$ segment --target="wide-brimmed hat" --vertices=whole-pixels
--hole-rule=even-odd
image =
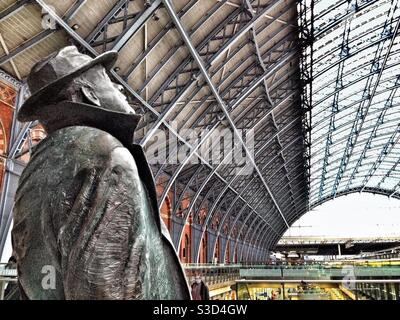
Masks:
[[[102,54],[93,59],[90,56],[80,53],[75,46],[67,46],[39,62],[32,68],[27,80],[31,95],[24,103],[21,107],[18,113],[18,120],[23,122],[39,120],[38,115],[44,113],[40,109],[47,104],[51,104],[57,96],[57,93],[68,83],[94,66],[98,65],[102,65],[108,70],[112,68],[118,57],[117,51],[109,51]]]

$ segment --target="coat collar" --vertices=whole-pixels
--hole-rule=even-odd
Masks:
[[[80,125],[94,127],[109,133],[121,141],[126,146],[131,145],[133,142],[134,131],[141,119],[141,115],[124,113],[109,110],[92,105],[83,103],[78,103],[70,101],[63,101],[53,105],[45,105],[38,113],[38,118],[39,122],[43,123],[49,134],[64,127]]]

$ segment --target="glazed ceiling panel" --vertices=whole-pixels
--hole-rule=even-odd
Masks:
[[[307,1],[309,17],[305,29],[312,30],[314,39],[312,46],[307,47],[308,55],[312,47],[312,90],[310,168],[310,201],[311,207],[342,194],[357,191],[369,191],[398,197],[399,170],[398,166],[400,145],[399,108],[400,96],[398,90],[400,83],[400,42],[398,38],[400,10],[398,0],[361,1],[351,1]],[[312,6],[314,19],[310,19]]]

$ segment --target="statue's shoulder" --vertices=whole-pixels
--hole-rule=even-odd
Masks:
[[[84,126],[71,126],[58,130],[52,134],[52,139],[58,146],[63,145],[64,150],[68,150],[70,152],[76,152],[99,156],[109,156],[114,149],[118,147],[123,147],[121,142],[109,133],[96,128]]]

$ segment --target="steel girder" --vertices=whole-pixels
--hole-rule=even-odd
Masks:
[[[248,233],[249,235],[250,230],[254,231],[254,232],[258,230],[261,225],[261,222],[258,223],[256,227],[253,228],[253,226],[257,220],[255,219],[254,219],[248,228],[245,234],[243,241],[244,244],[247,244],[247,246],[242,246],[241,251],[239,254],[241,260],[247,262],[247,255],[251,249],[252,248],[252,244],[251,241],[247,241]]]
[[[216,170],[215,170],[212,172],[210,174],[211,176],[214,172],[215,171],[215,173],[218,168],[217,166]],[[165,188],[167,189],[163,192],[166,193],[162,196],[165,196],[168,188]],[[197,192],[199,193],[203,190],[201,189]],[[188,218],[188,215],[186,215],[186,222]],[[197,199],[197,196],[195,196],[194,199]],[[268,112],[268,115],[271,111],[272,112],[272,110]],[[262,120],[261,121],[264,119],[265,119],[265,115]],[[198,143],[200,144],[203,142]],[[187,211],[190,212],[190,211],[191,210]]]
[[[363,80],[364,80],[370,76],[377,73],[377,71],[374,71],[371,75],[371,73],[361,77],[345,85],[340,89],[338,91],[349,88],[353,85],[354,85]],[[345,110],[350,107],[367,99],[367,97],[362,97],[361,99],[356,102],[350,104],[346,106],[344,106],[342,110]],[[322,123],[328,119],[328,117],[325,117],[318,121],[313,127],[313,129],[317,127],[322,124]],[[336,91],[327,95],[326,98],[315,103],[314,106],[316,106],[332,96],[332,95],[336,93]],[[393,76],[395,77],[390,77],[382,82],[381,83],[393,80],[395,78],[397,78],[397,76]],[[395,67],[399,65],[400,65],[400,63],[396,63],[392,65],[387,67],[386,69],[390,69],[391,67]],[[377,92],[376,95],[386,92],[387,88],[385,89]],[[313,116],[319,116],[322,112],[326,111],[326,109],[320,111]],[[361,92],[363,92],[363,90],[355,91],[353,91],[352,94],[357,94]],[[338,100],[339,103],[349,97],[344,97],[342,100]]]
[[[344,131],[346,130],[346,127],[353,124],[353,120],[350,120],[344,123],[343,123],[336,127],[336,132],[340,132],[338,129],[344,128],[343,132]],[[395,90],[399,87],[399,84],[395,84],[394,86],[388,88],[381,91],[380,92],[380,93],[384,93]],[[364,101],[366,99],[364,98],[361,99],[351,104],[344,108],[342,109],[345,110],[349,108],[350,108],[360,102]],[[388,99],[384,99],[383,101],[379,101],[374,104],[370,104],[373,106],[381,104],[383,102],[387,103]],[[320,136],[320,137],[315,138],[314,142],[315,144],[319,142],[321,140],[323,140],[324,136]],[[380,110],[376,110],[369,113],[371,115],[380,113]],[[397,104],[392,104],[391,108],[399,106],[399,103],[395,103]],[[319,130],[315,129],[314,128],[314,132],[319,132]],[[368,123],[368,122],[369,121],[365,122]]]
[[[260,152],[270,143],[268,142],[272,142],[277,136],[277,134],[274,135],[270,138],[269,139],[265,144],[260,151],[257,152],[256,156],[260,154]],[[289,128],[291,127],[291,125],[296,121],[293,121],[291,122],[283,128],[282,127],[282,131],[284,131]],[[241,172],[240,173],[239,171],[238,176],[240,176]],[[224,161],[220,162],[223,163],[223,162]],[[227,157],[229,156],[228,154]],[[245,169],[241,170],[242,171]]]
[[[238,233],[238,240],[240,237],[240,233],[241,235],[244,228],[246,225],[247,220],[250,218],[250,215],[247,215],[242,223]],[[281,224],[281,228],[277,230],[279,231],[278,232],[274,232],[275,236],[275,237],[279,239],[283,233],[285,229],[286,228],[284,224]],[[228,233],[228,238],[230,238],[230,235],[232,231],[232,226],[229,235]],[[267,234],[269,234],[267,228],[265,232]],[[236,219],[240,218],[239,217],[239,215],[238,215]],[[237,245],[237,244],[236,244],[235,249],[236,251]],[[225,255],[225,251],[223,251],[224,253]],[[226,249],[227,248],[223,249],[226,250]]]
[[[217,119],[214,121],[214,125],[210,128],[207,130],[209,130],[207,134],[201,137],[201,138],[196,144],[195,148],[193,148],[189,154],[176,171],[173,178],[170,182],[169,187],[165,188],[165,190],[162,196],[161,197],[160,204],[161,204],[165,197],[167,193],[169,188],[178,176],[180,171],[181,170],[182,170],[185,165],[193,155],[196,150],[203,144],[203,142],[207,140],[213,132],[219,125],[219,123]],[[267,78],[273,74],[273,72],[276,72],[277,68],[281,67],[284,64],[280,63],[276,66],[275,66],[267,71],[262,77]],[[242,101],[243,100],[238,100],[233,103],[232,108],[233,109],[237,107]],[[249,91],[245,93],[246,96],[250,94],[250,91]],[[172,153],[173,155],[176,150],[176,148],[175,148]],[[223,119],[219,119],[219,121],[222,121],[225,117],[221,118]],[[197,118],[201,120],[201,117]],[[161,172],[162,170],[163,169],[158,170]]]
[[[240,176],[241,172],[239,172],[225,187],[220,193],[210,212],[208,213],[206,221],[203,226],[202,237],[203,237],[207,227],[207,222],[212,218],[214,211],[217,207],[218,201],[222,198],[226,191],[231,185],[235,180],[236,178]],[[290,123],[284,128],[280,129],[283,131],[289,127],[298,120],[296,119]],[[271,143],[277,135],[276,133],[275,136],[271,138],[268,142],[264,144],[264,147],[266,147],[270,141]],[[249,187],[254,178],[253,178],[248,185]],[[225,215],[225,217],[229,214],[229,210]],[[267,167],[270,163],[269,161],[265,167]],[[247,187],[241,192],[242,194],[247,188]],[[258,151],[260,152],[264,149],[262,149]],[[272,160],[276,158],[275,156],[271,161],[272,163]],[[223,218],[224,222],[225,218]],[[243,171],[244,169],[240,170]],[[280,155],[280,154],[281,153],[277,154]],[[219,167],[215,168],[218,169],[218,168]],[[256,156],[257,158],[257,153]]]
[[[233,231],[236,226],[236,224],[242,216],[244,218],[240,226],[239,224],[238,227],[240,227],[239,231],[237,235],[237,240],[240,240],[240,236],[241,232],[245,225],[247,221],[251,216],[251,214],[244,215],[242,214],[246,212],[244,210],[244,206],[235,216],[233,223],[231,223],[230,229],[227,235],[227,238],[230,239]],[[277,231],[277,230],[271,227],[267,229],[273,232],[271,233],[278,234],[279,234],[280,230]],[[225,248],[222,248],[223,256],[224,254],[223,258],[225,258],[226,248],[227,245],[225,245]],[[276,218],[275,219],[270,222],[278,221],[276,216],[272,216],[272,219]],[[257,206],[259,206],[262,204],[262,200],[258,200],[258,202]],[[253,198],[257,200],[257,193],[254,193]],[[215,249],[215,245],[214,243],[213,253],[214,255]],[[266,228],[270,225],[272,224],[266,224]],[[217,233],[217,237],[221,235]],[[257,220],[257,217],[253,218]],[[259,189],[258,192],[260,192]],[[235,249],[236,251],[236,246]]]
[[[261,261],[260,256],[260,255],[262,252],[263,251],[259,249],[261,248],[265,248],[263,242],[262,243],[263,237],[261,236],[265,233],[263,233],[263,229],[261,228],[258,233],[253,235],[253,240],[254,244],[253,248],[247,256],[247,261],[252,262],[252,261],[265,263],[265,261]]]
[[[222,218],[218,229],[216,235],[214,243],[211,243],[213,256],[215,253],[217,239],[221,236],[221,229],[223,228],[225,221],[227,217],[232,217],[231,213],[233,209],[239,208],[235,206],[237,199],[234,199],[231,205]],[[246,206],[244,204],[237,214],[234,215],[234,220],[230,224],[229,230],[227,236],[229,239],[236,226],[245,211]],[[263,192],[259,189],[254,191],[253,196],[249,199],[249,203],[255,200],[259,203],[264,199],[262,198],[258,198],[258,195]],[[266,226],[274,233],[278,232],[271,223],[274,221],[267,221],[263,220]],[[242,225],[244,225],[246,221],[250,218],[251,214],[247,214],[244,218],[246,218],[242,221]],[[206,223],[203,226],[202,236],[204,236],[205,231],[207,226]],[[252,185],[253,187],[257,187],[253,184],[249,183],[248,186]],[[257,210],[257,205],[255,207]],[[238,235],[239,236],[240,232]]]
[[[164,198],[166,194],[168,191],[169,187],[165,188],[165,190],[163,196],[160,198]],[[170,186],[171,184],[173,181],[174,180],[170,180]],[[198,192],[200,193],[202,190],[201,188]],[[188,214],[186,217],[186,222],[188,218]],[[197,199],[197,196],[195,196],[194,199]],[[180,237],[181,239],[182,234],[182,232]],[[192,210],[187,211],[189,212]],[[189,155],[188,159],[190,157]],[[218,168],[219,167],[215,168],[218,169]]]
[[[256,216],[251,222],[249,225],[246,224],[248,220],[249,220],[251,216],[249,214],[243,222],[238,233],[238,235],[237,239],[240,239],[241,241],[241,248],[238,249],[238,243],[239,244],[238,240],[235,244],[234,252],[236,252],[238,250],[238,260],[241,261],[242,259],[243,248],[248,244],[244,241],[244,239],[241,239],[241,236],[246,227],[247,231],[246,233],[253,228],[252,227],[252,226],[257,220]]]
[[[161,116],[157,118],[154,126],[147,133],[145,137],[141,140],[141,144],[145,145],[151,137],[161,124],[163,122],[167,119],[167,117],[173,110],[177,104],[195,85],[197,81],[189,81],[180,91],[178,95],[174,98],[166,108],[162,109]],[[164,83],[157,91],[149,101],[153,105],[156,101],[173,81],[178,78],[179,74],[192,62],[192,58],[188,57],[180,65],[168,78]],[[199,51],[205,47],[206,47],[207,43],[221,31],[231,22],[234,22],[237,17],[239,16],[242,11],[240,9],[233,12],[212,32],[197,46]],[[192,79],[198,80],[200,76],[200,72],[197,72],[196,75],[192,76]]]
[[[226,216],[230,216],[229,215],[230,210],[229,209],[222,219],[220,226],[219,231],[217,235],[218,236],[219,236],[220,230],[223,225]],[[233,229],[233,228],[235,224],[236,223],[233,223],[231,228]],[[233,203],[233,205],[236,201],[236,200]],[[190,210],[189,208],[189,210],[188,213]],[[215,246],[214,249],[215,251]]]
[[[199,120],[200,122],[201,120],[200,119],[202,118],[200,115]]]
[[[20,46],[19,46],[7,54],[1,57],[0,58],[0,66],[8,62],[26,50],[32,47],[32,46],[49,37],[54,31],[50,29],[48,29],[43,31],[39,34],[30,39]]]
[[[363,38],[368,36],[371,32],[377,31],[383,27],[385,23],[381,23],[383,24],[378,24],[371,29],[366,29],[365,32],[361,32],[356,36],[348,40],[348,44],[350,47],[358,42],[362,41]],[[339,49],[340,51],[340,47],[334,47],[329,51],[315,58],[314,61],[316,63],[323,63],[323,60],[329,57],[330,55],[334,55]],[[360,52],[363,51],[362,49]],[[361,66],[364,67],[366,66]]]
[[[264,248],[262,241],[263,239],[262,235],[264,235],[262,228],[258,233],[257,235],[255,232],[256,237],[254,240],[256,250],[253,250],[247,260],[251,262],[253,261],[258,262],[262,262],[261,259],[260,255],[262,251],[263,250],[258,248]]]
[[[259,223],[255,229],[253,230],[251,225],[248,229],[244,238],[244,242],[245,244],[249,234],[250,230],[254,231],[249,241],[247,241],[249,245],[247,248],[247,252],[244,252],[244,248],[242,246],[241,258],[245,261],[253,261],[252,257],[249,260],[249,255],[254,253],[254,249],[263,247],[261,243],[262,242],[259,242],[260,238],[264,238],[260,236],[262,235],[266,235],[267,234],[267,230],[265,226],[260,223]],[[256,221],[254,220],[253,224]]]
[[[104,32],[107,27],[116,16],[129,5],[129,2],[128,2],[124,0],[118,0],[114,6],[111,9],[98,24],[94,30],[86,37],[86,41],[94,47],[96,46],[95,42],[101,34],[103,32]],[[104,43],[108,43],[106,35],[103,38]]]
[[[153,0],[140,14],[128,15],[129,1],[119,0],[100,22],[97,26],[86,38],[86,42],[93,47],[97,47],[102,45],[103,51],[106,51],[108,43],[113,43],[112,50],[121,51],[125,45],[144,25],[151,16],[159,9],[161,2],[160,0]],[[109,26],[120,21],[121,19],[123,22],[123,30],[119,35],[108,37],[107,30]],[[122,12],[124,13],[123,17],[116,18]],[[103,39],[99,39],[101,35]]]
[[[0,22],[6,19],[14,14],[20,10],[26,5],[30,4],[33,1],[29,0],[18,0],[2,11],[0,13]]]
[[[400,129],[400,124],[396,127],[396,131],[392,133],[392,134],[382,149],[381,152],[378,157],[375,161],[373,165],[368,172],[364,179],[362,183],[361,191],[363,191],[365,188],[368,181],[376,171],[383,160],[386,156],[386,155],[390,153],[396,143],[397,144],[400,140],[400,135],[399,137]]]
[[[381,189],[381,185],[385,182],[385,180],[391,176],[393,171],[397,168],[400,162],[400,158],[399,156],[397,160],[387,172],[385,175],[380,181],[377,185],[378,188]],[[400,183],[400,181],[395,187],[392,193],[391,193],[389,197],[395,196],[394,195],[397,191],[398,193],[398,188]]]
[[[224,44],[211,58],[207,63],[211,67],[221,56],[224,53],[233,45],[248,31],[249,31],[253,24],[260,20],[263,16],[273,9],[279,4],[279,0],[276,1],[262,10]],[[195,81],[189,81],[185,88],[181,90],[180,94],[174,98],[170,105],[161,113],[163,115],[156,122],[154,126],[148,132],[141,142],[144,146],[160,125],[168,116],[176,106],[177,102],[183,98],[195,85]],[[214,36],[226,25],[226,21],[224,23],[199,44],[196,49],[199,53]],[[166,88],[172,80],[176,78],[177,74],[179,74],[191,60],[190,58],[186,59],[172,76],[171,79],[166,81],[166,85],[161,87],[160,94]],[[239,15],[242,11],[242,9],[238,9],[233,12],[227,21],[231,21]],[[199,79],[201,72],[198,72],[194,77],[195,79]],[[176,15],[175,11],[171,11],[172,15]],[[149,102],[155,102],[153,97]],[[153,96],[158,97],[159,93],[157,93]],[[179,16],[175,17],[179,20]]]
[[[371,148],[371,144],[373,139],[377,134],[378,129],[381,124],[383,124],[384,118],[388,108],[392,107],[393,103],[393,100],[398,88],[396,85],[396,88],[392,89],[390,94],[387,100],[387,103],[385,103],[384,107],[381,111],[371,133],[365,146],[359,158],[358,157],[357,163],[353,170],[351,175],[346,186],[346,189],[348,189],[351,182],[351,180],[355,178],[355,175],[361,165],[362,162],[366,154],[368,149]],[[397,85],[400,86],[400,75],[399,75],[396,82]],[[392,136],[389,140],[389,142],[392,138]],[[386,145],[383,149],[383,151],[386,147]]]
[[[338,90],[342,84],[342,79],[345,59],[349,54],[349,48],[348,44],[349,36],[351,28],[351,17],[346,20],[344,28],[345,32],[343,34],[340,50],[340,57],[343,58],[339,61],[339,65],[336,78],[336,82],[335,91],[338,91],[334,96],[333,102],[331,106],[330,121],[328,131],[328,135],[326,141],[325,149],[325,153],[323,165],[321,172],[321,180],[319,190],[319,197],[321,197],[324,190],[324,183],[325,177],[327,173],[328,159],[330,152],[330,148],[332,141],[333,130],[335,126],[335,117],[338,112],[338,98],[340,91]],[[354,4],[349,0],[347,12],[351,12],[352,5]],[[317,74],[315,77],[319,76]]]
[[[347,11],[344,15],[340,15],[328,23],[325,27],[318,30],[315,34],[315,38],[317,38],[329,32],[334,29],[334,27],[358,12],[359,12],[367,8],[371,5],[378,1],[376,0],[362,0],[360,1],[352,2],[348,1],[344,1],[337,3],[337,5],[332,7],[328,10],[323,13],[323,15],[316,16],[315,20],[316,19],[320,19],[324,15],[325,15],[331,11],[337,9],[338,5],[343,4],[347,2],[348,3],[352,3],[352,7],[348,7]]]
[[[225,119],[225,115],[219,115],[216,106],[211,104],[208,108],[204,110],[204,112],[200,115],[192,126],[197,127],[195,126],[204,127],[206,123],[209,123],[216,120],[221,121]],[[251,93],[253,91],[257,88],[260,83],[258,81],[252,85],[251,90],[246,91],[238,98],[234,100],[234,103],[230,104],[229,109],[233,110],[241,104]],[[279,64],[275,65],[260,77],[261,81],[273,75],[276,71],[285,66],[285,64],[280,62]],[[226,90],[220,93],[223,95],[228,94],[231,87],[229,85]],[[199,106],[209,97],[205,96],[202,100],[199,105]],[[239,76],[236,80],[237,81],[241,80]],[[208,116],[210,117],[211,114],[211,119],[206,117]],[[203,124],[199,123],[203,120]]]
[[[164,66],[168,65],[169,61],[173,58],[176,51],[180,48],[184,47],[184,42],[180,41],[173,47],[169,51],[165,57],[161,60],[159,64],[149,75],[147,79],[139,90],[139,93],[143,92],[145,89],[157,74]],[[210,12],[202,17],[191,29],[191,34],[195,34],[201,27],[205,23],[215,15],[218,11],[226,2],[228,0],[224,0],[215,4],[215,5]],[[171,79],[174,81],[179,82],[179,75],[188,71],[182,70],[176,74],[176,79]],[[193,68],[192,68],[190,72],[192,76],[191,78],[198,79],[196,75],[192,74],[193,72],[198,70]],[[187,12],[184,7],[183,11],[182,13],[182,9],[178,14],[179,18],[183,18],[183,13]],[[152,102],[159,97],[155,94],[151,99]],[[207,43],[203,42],[199,47],[206,47]],[[171,90],[171,87],[167,86],[164,90],[165,91]],[[174,23],[170,22],[170,28],[172,29]],[[227,25],[222,24],[221,28],[226,28]],[[193,61],[189,61],[188,63],[193,63]],[[161,96],[162,92],[158,91]],[[216,34],[216,30],[212,34]],[[165,82],[170,84],[168,81]],[[146,144],[142,141],[141,143]],[[177,71],[181,69],[178,68]]]
[[[390,196],[391,195],[391,191],[389,190],[372,187],[365,187],[363,191],[363,192],[367,192],[375,194],[378,194],[386,196]],[[336,194],[336,198],[340,196],[347,195],[353,193],[361,192],[361,187],[357,187],[355,188],[351,188],[347,190],[344,191],[340,191]],[[329,195],[318,201],[313,202],[311,208],[314,208],[323,203],[334,198],[333,195]],[[400,199],[400,195],[394,194],[393,193],[392,197],[398,199]]]
[[[232,205],[233,206],[239,198],[239,195],[245,192],[247,189],[251,184],[252,181],[253,183],[254,178],[252,178],[250,182],[247,185],[241,192],[242,193],[238,194],[237,198],[233,200]],[[278,154],[273,157],[265,166],[264,169],[269,166],[272,161],[280,156],[281,152],[285,151],[283,150],[281,150]],[[225,214],[222,219],[222,223],[224,222],[226,218],[230,216],[230,213],[231,207]],[[218,235],[220,232],[220,228],[218,231]],[[296,140],[295,139],[292,143],[296,142]],[[210,217],[212,214],[212,212],[210,212]],[[286,148],[290,146],[290,144],[286,147]],[[277,172],[278,172],[277,170],[274,174]],[[233,225],[232,228],[234,227]],[[221,226],[222,228],[222,225]]]
[[[331,64],[324,69],[320,71],[314,75],[314,79],[321,77],[325,73],[334,68],[337,66],[339,66],[348,59],[353,57],[358,54],[377,45],[378,45],[387,40],[390,39],[390,36],[386,35],[363,47],[346,54],[345,56],[343,53],[343,57],[339,60],[334,63]]]
[[[25,51],[47,38],[58,30],[47,29],[30,39],[24,42],[23,44],[12,50],[7,54],[1,57],[0,58],[0,66],[11,60],[20,54]],[[25,6],[34,3],[34,0],[20,0],[6,9],[0,13],[0,21],[4,20],[17,12]],[[84,4],[85,4],[86,0],[78,0],[68,11],[65,15],[63,19],[66,22],[70,21]]]
[[[148,46],[143,52],[143,53],[138,56],[125,73],[123,77],[126,81],[130,78],[135,71],[147,57],[155,48],[167,34],[168,32],[172,30],[173,24],[171,20],[165,27],[148,45]],[[178,14],[180,18],[184,18],[187,13],[194,7],[198,4],[200,0],[191,0]],[[224,2],[220,2],[220,4],[224,4]]]
[[[394,119],[394,120],[387,121],[386,124],[393,124],[394,132],[396,132],[397,128],[398,120]],[[364,145],[368,145],[370,140],[370,136],[367,136],[364,140],[360,139],[360,144]],[[379,138],[390,136],[394,133],[388,132],[383,134],[379,134]],[[355,156],[361,155],[364,153],[363,150],[352,153]],[[360,163],[359,159],[355,159],[357,160],[353,160],[349,161],[349,165],[351,163]],[[364,128],[368,130],[372,129],[372,131],[375,127],[375,125],[372,125],[368,127]],[[346,137],[343,137],[338,143],[342,142],[346,142]],[[334,166],[333,169],[339,169],[340,165],[338,166]],[[370,144],[367,148],[370,149],[372,148]],[[314,152],[316,153],[314,154],[318,154],[318,150]],[[331,178],[325,180],[327,181],[333,177],[329,177]],[[377,146],[373,147],[377,149]],[[319,168],[315,169],[318,170],[318,169]],[[321,161],[323,160],[318,160]]]

